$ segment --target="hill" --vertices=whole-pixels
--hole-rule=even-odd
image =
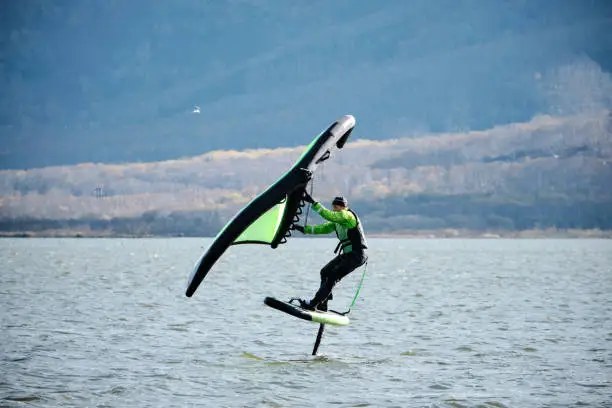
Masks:
[[[315,175],[314,196],[325,202],[335,195],[344,194],[361,215],[368,231],[379,233],[395,233],[416,230],[463,229],[477,231],[511,231],[535,229],[612,229],[612,114],[606,110],[564,117],[540,116],[528,122],[495,127],[489,130],[439,134],[383,141],[357,140],[351,142]],[[120,165],[88,163],[28,170],[0,170],[0,231],[9,232],[91,229],[110,233],[212,235],[240,208],[287,170],[303,151],[303,146],[290,148],[216,151],[184,159]]]

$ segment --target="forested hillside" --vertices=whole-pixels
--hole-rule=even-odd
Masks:
[[[612,117],[609,111],[602,111],[563,117],[539,116],[528,122],[496,127],[485,131],[431,134],[418,138],[401,138],[384,141],[355,140],[350,142],[317,172],[314,182],[314,196],[326,204],[334,195],[344,194],[362,217],[369,232],[387,233],[423,230],[466,229],[476,231],[506,231],[553,228],[568,229],[612,229]],[[87,163],[38,169],[0,172],[0,230],[6,232],[67,230],[101,234],[144,234],[213,235],[235,212],[287,170],[303,151],[303,146],[291,148],[217,151],[185,159],[158,162],[117,165]]]

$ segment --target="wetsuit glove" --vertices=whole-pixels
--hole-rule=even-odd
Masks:
[[[293,229],[298,231],[302,233],[306,233],[304,231],[304,227],[299,225],[293,225],[292,228]]]
[[[303,199],[304,201],[313,204],[315,202],[313,198],[305,191],[304,190]]]

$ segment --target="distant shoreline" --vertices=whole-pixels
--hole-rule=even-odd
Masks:
[[[539,230],[480,231],[472,230],[443,229],[445,230],[430,230],[424,231],[420,230],[408,231],[368,233],[366,238],[391,238],[414,239],[530,239],[534,238],[547,239],[553,238],[560,239],[582,239],[586,238],[593,239],[612,239],[612,230],[586,230],[582,229],[562,230],[553,229]],[[0,238],[136,238],[215,238],[212,236],[185,235],[175,234],[120,234],[109,231],[95,231],[53,230],[55,231],[46,231],[0,232]]]

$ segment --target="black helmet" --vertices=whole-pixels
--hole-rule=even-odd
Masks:
[[[342,196],[336,196],[332,202],[332,205],[340,205],[346,207],[348,206],[348,201]]]

